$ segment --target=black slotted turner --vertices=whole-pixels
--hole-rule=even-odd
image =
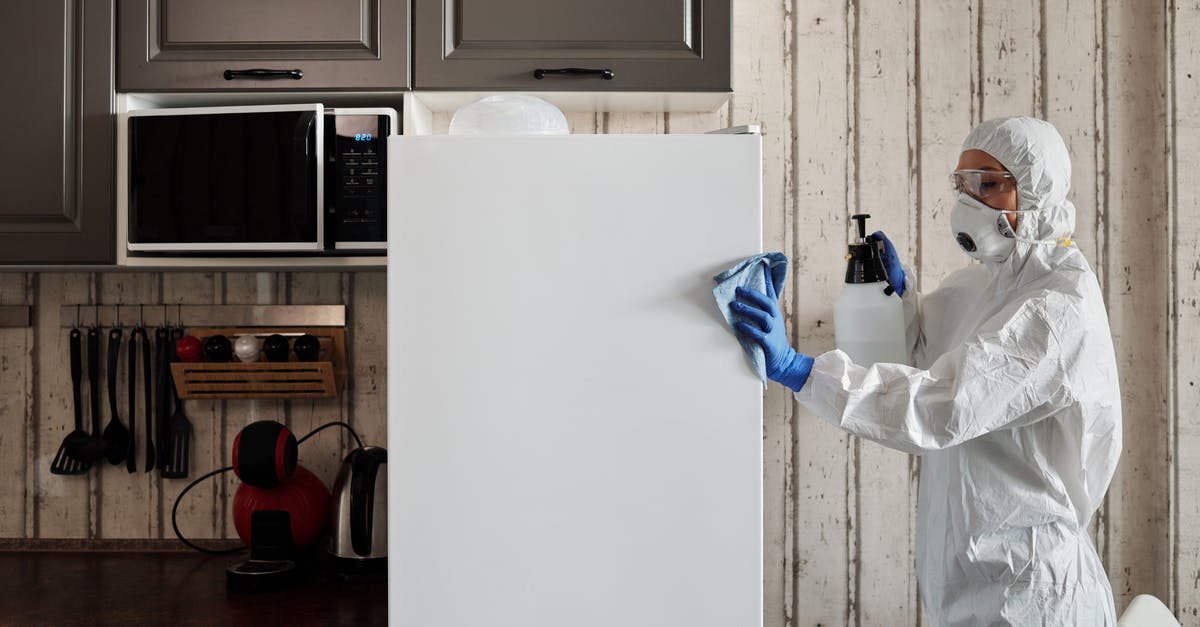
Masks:
[[[167,422],[166,429],[165,445],[168,452],[166,466],[162,468],[162,476],[166,478],[187,478],[190,459],[190,444],[192,432],[192,427],[183,410],[183,405],[179,397],[170,372],[169,363],[165,367],[166,379],[166,386],[170,388],[170,393],[174,407],[174,413]],[[169,357],[168,361],[174,361],[173,342],[184,336],[182,328],[177,327],[172,330],[170,337],[172,344],[166,353]]]
[[[169,330],[164,326],[155,328],[155,358],[153,382],[155,390],[156,403],[154,407],[155,466],[161,473],[169,464],[169,456],[170,452],[167,448],[166,426],[171,412],[168,398],[167,381],[170,372],[169,361],[170,350],[167,346],[169,339]]]
[[[91,468],[93,462],[82,457],[80,450],[89,439],[88,433],[83,430],[83,424],[81,400],[82,372],[82,334],[78,328],[73,328],[70,333],[70,365],[74,402],[74,430],[65,437],[52,461],[50,469],[51,473],[62,475],[77,475],[85,473]]]

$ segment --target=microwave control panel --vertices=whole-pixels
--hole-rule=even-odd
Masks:
[[[326,239],[341,249],[354,249],[379,250],[386,245],[386,139],[391,134],[390,119],[385,115],[356,115],[338,114],[326,120],[326,141],[333,144],[326,151],[328,161],[326,165],[327,196],[326,209],[328,217]],[[331,125],[336,132],[329,132]]]

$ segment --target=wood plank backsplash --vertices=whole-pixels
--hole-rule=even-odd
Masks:
[[[242,426],[258,419],[281,420],[300,436],[331,420],[350,422],[367,444],[386,445],[386,311],[384,272],[222,273],[144,272],[66,273],[0,273],[0,300],[7,304],[34,305],[36,325],[28,329],[0,329],[0,476],[8,478],[0,494],[0,536],[34,538],[174,538],[169,517],[176,497],[188,481],[159,478],[158,473],[127,473],[124,467],[105,464],[83,476],[60,476],[49,473],[49,464],[65,434],[73,429],[71,381],[69,371],[68,330],[58,326],[60,304],[176,303],[193,304],[346,304],[348,375],[346,388],[338,398],[303,400],[185,400],[185,410],[194,428],[190,478],[230,463],[231,441]],[[236,538],[229,510],[237,481],[230,473],[194,488],[180,505],[179,524],[185,535],[196,538]],[[310,440],[300,449],[300,461],[330,485],[352,440],[340,430],[331,428]],[[127,425],[124,357],[119,364],[118,407]],[[102,373],[102,396],[108,398]],[[141,427],[137,439],[144,443]]]

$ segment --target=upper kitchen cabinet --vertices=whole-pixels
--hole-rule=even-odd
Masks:
[[[723,92],[731,91],[731,0],[414,0],[414,88],[420,90],[453,90]]]
[[[117,0],[119,34],[117,87],[119,91],[144,92],[165,91],[292,90],[350,90],[407,89],[408,85],[408,6],[406,0]]]
[[[113,167],[114,143],[112,46],[113,42],[113,0],[72,0],[52,2],[41,0],[8,1],[4,6],[4,19],[0,23],[0,93],[8,94],[4,109],[9,122],[0,153],[0,264],[111,264],[115,256]]]

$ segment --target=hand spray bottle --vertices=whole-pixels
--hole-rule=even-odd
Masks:
[[[868,241],[866,234],[867,213],[851,216],[857,223],[859,239],[849,245],[845,286],[834,306],[834,323],[837,348],[847,353],[856,365],[867,367],[877,362],[908,364],[910,360],[907,348],[902,300],[887,283],[887,275],[882,259],[883,241]]]

